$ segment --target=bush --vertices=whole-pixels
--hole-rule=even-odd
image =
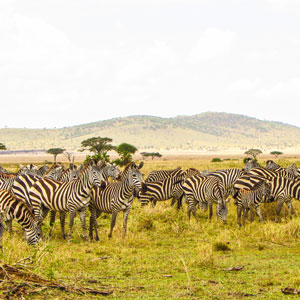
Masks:
[[[210,161],[213,162],[221,162],[223,161],[219,158],[214,158]]]
[[[222,242],[216,242],[213,246],[214,250],[217,251],[229,251],[231,250],[228,245]]]

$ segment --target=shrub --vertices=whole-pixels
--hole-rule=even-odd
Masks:
[[[219,158],[214,158],[210,161],[213,162],[221,162],[223,161]]]

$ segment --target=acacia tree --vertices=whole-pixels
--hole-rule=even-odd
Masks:
[[[0,150],[7,150],[6,146],[2,143],[0,143]]]
[[[270,154],[275,156],[276,159],[278,156],[284,154],[282,152],[278,151],[274,151],[270,152]]]
[[[58,148],[51,148],[47,150],[47,153],[54,155],[54,164],[56,164],[56,159],[57,155],[58,155],[64,152],[65,150],[66,149]]]
[[[250,155],[252,156],[255,161],[257,156],[258,155],[262,153],[263,152],[259,149],[251,149],[247,150],[244,154]]]
[[[152,160],[156,157],[162,157],[162,154],[161,154],[157,152],[141,152],[140,154],[142,155],[142,159],[145,159],[147,157],[151,157],[152,159]]]
[[[134,146],[130,144],[126,143],[123,143],[116,147],[115,146],[115,151],[119,154],[119,158],[114,161],[117,165],[123,166],[126,165],[132,161],[132,157],[133,155],[138,149]]]
[[[112,139],[107,137],[103,137],[97,136],[99,137],[93,137],[85,140],[81,142],[81,146],[82,148],[78,151],[83,151],[88,150],[94,153],[94,156],[90,157],[91,156],[87,156],[87,160],[92,159],[96,161],[100,161],[100,160],[104,159],[109,162],[109,156],[107,152],[114,149],[115,147],[109,143],[113,142],[112,141]]]

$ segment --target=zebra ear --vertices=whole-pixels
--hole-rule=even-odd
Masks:
[[[139,169],[140,169],[144,166],[144,162],[143,161],[141,162],[140,163],[137,167]]]

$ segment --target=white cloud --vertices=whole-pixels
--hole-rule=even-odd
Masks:
[[[248,79],[238,79],[230,84],[227,89],[228,92],[241,92],[253,90],[257,87],[260,81],[259,79],[252,81]]]
[[[226,54],[231,48],[234,41],[236,37],[236,33],[228,30],[224,30],[216,28],[209,28],[204,31],[202,35],[198,41],[197,45],[191,50],[189,60],[190,58],[190,62],[195,62],[212,59],[220,55]]]
[[[277,10],[288,8],[300,8],[300,1],[298,0],[266,0],[267,3],[273,8]]]

